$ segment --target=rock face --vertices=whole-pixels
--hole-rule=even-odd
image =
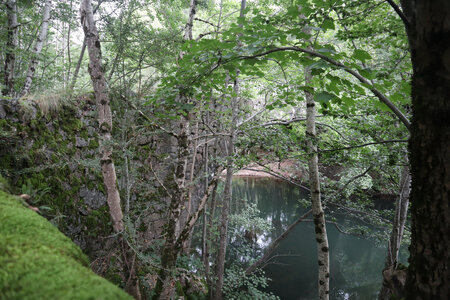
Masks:
[[[0,190],[0,251],[0,299],[132,299],[129,295],[106,280],[93,273],[89,268],[88,260],[81,250],[51,224],[35,212],[20,203],[19,197],[12,196]]]

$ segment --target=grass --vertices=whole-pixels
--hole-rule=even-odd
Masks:
[[[93,273],[88,267],[88,259],[76,245],[45,219],[23,205],[18,198],[0,190],[0,299],[19,299],[23,300],[32,299],[132,299],[128,294],[106,280]]]

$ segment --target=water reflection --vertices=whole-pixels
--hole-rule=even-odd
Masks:
[[[385,249],[376,248],[371,241],[340,233],[333,225],[327,225],[330,248],[331,276],[330,281],[330,299],[375,299],[381,283],[381,272],[384,263]],[[274,254],[275,258],[264,269],[271,281],[267,290],[284,299],[317,299],[316,283],[317,277],[317,257],[313,222],[301,222],[279,246]],[[255,203],[260,211],[260,216],[272,225],[273,230],[257,234],[253,255],[257,255],[284,231],[287,226],[308,210],[299,204],[299,199],[309,199],[308,193],[292,185],[272,179],[236,178],[233,183],[233,212],[242,211],[248,203]],[[343,222],[345,217],[336,216],[338,222]]]

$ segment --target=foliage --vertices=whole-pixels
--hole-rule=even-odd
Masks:
[[[267,287],[267,281],[270,279],[267,279],[262,271],[249,275],[245,275],[245,271],[241,268],[236,265],[232,265],[231,267],[227,269],[226,274],[224,281],[223,291],[227,299],[235,299],[233,300],[248,299],[246,300],[255,299],[274,300],[279,298],[271,293],[267,293],[260,290]]]

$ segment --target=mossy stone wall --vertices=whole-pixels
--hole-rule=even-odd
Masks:
[[[32,102],[20,103],[16,100],[0,99],[0,174],[5,177],[13,188],[12,192],[16,194],[25,193],[30,194],[32,205],[40,208],[42,214],[86,251],[90,255],[103,247],[95,237],[107,236],[111,233],[111,227],[104,188],[98,159],[98,139],[96,127],[96,112],[95,107],[91,102],[80,99],[57,110],[43,114],[37,105]]]

